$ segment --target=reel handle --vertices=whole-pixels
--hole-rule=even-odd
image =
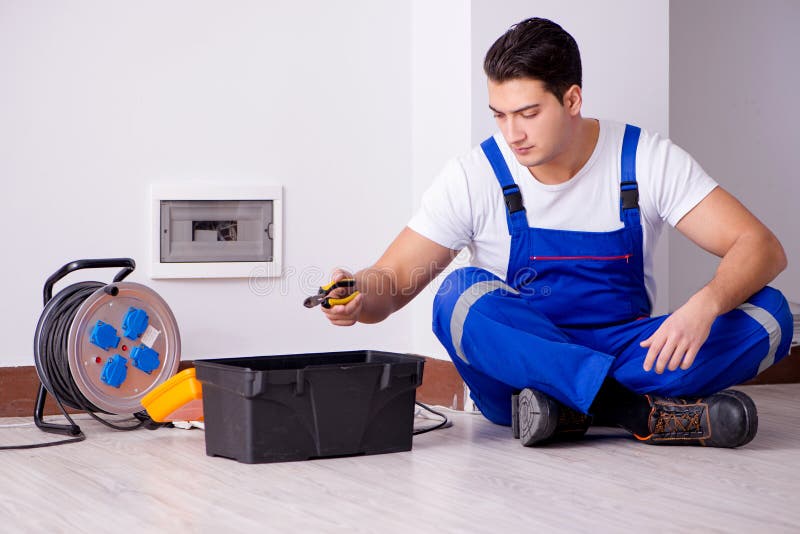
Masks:
[[[63,266],[57,271],[49,277],[45,283],[43,291],[44,305],[52,298],[52,290],[54,285],[65,276],[74,271],[82,269],[99,268],[109,268],[118,267],[122,268],[113,279],[113,282],[120,282],[130,274],[135,268],[135,261],[131,258],[112,258],[108,259],[86,259],[73,261]]]
[[[47,392],[46,388],[40,383],[35,406],[34,419],[36,426],[44,432],[61,434],[69,436],[77,436],[81,434],[81,429],[69,416],[59,401],[58,405],[64,415],[71,424],[68,425],[44,422],[43,415]]]

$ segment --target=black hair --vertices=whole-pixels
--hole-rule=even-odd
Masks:
[[[564,93],[573,85],[582,86],[582,70],[579,48],[573,37],[557,24],[549,20],[541,18],[529,18],[512,26],[500,37],[494,43],[487,52],[484,63],[484,71],[490,80],[501,83],[512,79],[529,78],[539,80],[544,83],[545,89],[555,95],[562,104]]]

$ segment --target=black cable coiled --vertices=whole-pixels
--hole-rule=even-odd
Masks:
[[[133,414],[139,421],[136,425],[120,426],[98,416],[94,412],[107,413],[92,404],[82,393],[75,382],[69,369],[68,350],[69,331],[80,307],[90,296],[105,285],[99,282],[82,282],[67,287],[55,296],[44,311],[38,327],[39,331],[38,342],[34,348],[40,377],[44,386],[60,405],[62,411],[71,424],[75,424],[66,412],[64,405],[87,412],[92,418],[109,427],[118,430],[133,430],[144,426],[149,418],[141,413]]]

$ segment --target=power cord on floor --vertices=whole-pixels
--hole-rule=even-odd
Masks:
[[[86,439],[85,435],[75,423],[76,431],[71,438],[60,440],[45,442],[39,442],[28,444],[0,446],[0,451],[5,450],[20,450],[41,448],[61,445],[80,442]],[[34,426],[34,423],[12,423],[8,424],[0,425],[0,429],[13,428],[18,428]],[[76,419],[88,420],[93,414],[83,414],[83,416],[72,416]],[[70,421],[73,421],[72,417],[68,417]],[[126,420],[121,420],[121,422]]]
[[[453,425],[452,421],[449,420],[447,416],[437,411],[422,403],[417,401],[416,404],[417,405],[431,413],[442,418],[442,419],[439,423],[435,425],[414,430],[413,435],[417,435],[436,430],[449,427]]]
[[[0,450],[13,450],[34,449],[80,442],[85,440],[86,437],[81,430],[76,437],[67,439],[50,442],[43,442],[31,444],[7,446],[0,446]]]

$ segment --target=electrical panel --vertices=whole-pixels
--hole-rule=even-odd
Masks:
[[[278,186],[243,186],[154,186],[152,196],[153,208],[153,257],[151,273],[153,278],[195,278],[280,276],[282,243],[282,189]]]

